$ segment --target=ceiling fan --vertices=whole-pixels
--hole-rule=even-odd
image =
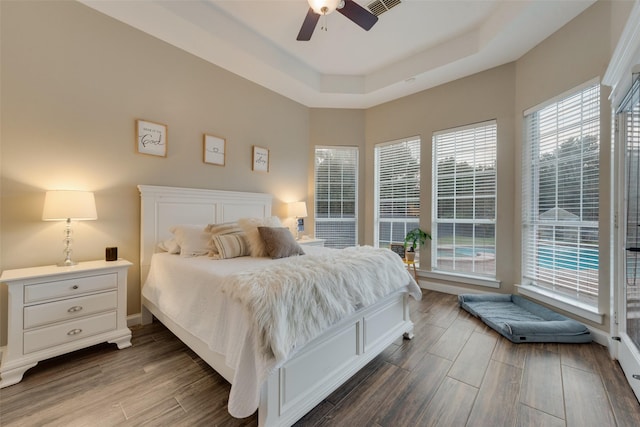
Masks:
[[[297,38],[298,41],[309,41],[320,17],[325,16],[336,10],[355,23],[367,31],[377,22],[379,18],[352,0],[308,0],[310,7],[304,20]]]

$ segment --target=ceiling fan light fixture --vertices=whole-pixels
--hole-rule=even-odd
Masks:
[[[307,0],[311,8],[316,14],[321,15],[327,15],[336,10],[342,1],[343,0]]]

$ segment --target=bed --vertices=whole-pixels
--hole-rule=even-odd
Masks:
[[[142,289],[142,323],[149,323],[155,318],[161,322],[232,385],[229,400],[229,414],[244,418],[257,410],[259,427],[292,425],[402,335],[409,339],[413,337],[413,325],[409,316],[409,297],[420,298],[420,290],[406,269],[393,273],[407,283],[373,302],[356,309],[312,338],[286,352],[273,351],[275,357],[266,357],[260,346],[260,333],[256,331],[247,314],[248,310],[238,298],[221,301],[220,294],[205,296],[184,296],[187,289],[204,287],[197,284],[205,281],[202,271],[215,264],[217,269],[224,270],[225,262],[204,257],[187,258],[158,252],[157,245],[171,237],[170,228],[177,224],[219,224],[246,218],[266,218],[271,216],[272,198],[269,194],[139,185],[141,200],[141,243],[140,266]],[[170,288],[155,292],[157,282],[166,282],[169,287],[172,275],[163,271],[167,264],[176,264],[177,268],[188,268],[189,273],[172,270],[177,277],[186,278],[193,286],[182,284],[180,290],[170,300],[206,302],[217,317],[220,311],[224,311],[226,327],[204,329],[191,313],[191,308],[177,311],[155,296],[171,294]],[[330,261],[337,251],[304,246],[306,256],[283,262],[297,262],[301,265],[297,267],[266,258],[238,257],[236,264],[251,266],[247,274],[257,274],[293,268],[303,269],[312,256]],[[240,289],[238,284],[228,279],[241,280],[242,274],[224,279],[228,289]]]

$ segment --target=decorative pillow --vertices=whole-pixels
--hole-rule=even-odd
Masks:
[[[222,235],[242,232],[242,229],[238,226],[237,222],[226,222],[228,223],[214,224],[210,224],[205,227],[205,232],[209,232],[211,238],[208,245],[209,249],[208,256],[214,256],[218,254],[218,250],[214,241],[213,237],[217,235]]]
[[[288,228],[280,227],[267,227],[261,226],[257,228],[264,243],[268,255],[272,258],[282,258],[297,255],[304,255],[304,252],[300,246],[296,241]]]
[[[169,231],[174,234],[177,243],[180,247],[180,255],[184,257],[191,257],[205,255],[209,252],[208,244],[209,240],[209,233],[205,233],[205,225],[177,225],[170,227]]]
[[[157,247],[162,251],[167,252],[171,254],[179,254],[180,252],[180,247],[177,242],[175,238],[172,238],[168,239],[158,243]]]
[[[226,259],[249,255],[249,247],[244,233],[235,233],[231,234],[225,234],[213,236],[212,239],[217,249],[218,253],[217,255],[218,259]]]
[[[214,235],[219,235],[240,232],[241,230],[237,222],[225,222],[227,223],[213,224],[209,224],[205,227],[205,231]]]
[[[246,235],[249,246],[250,254],[253,257],[264,257],[268,256],[264,243],[258,231],[258,226],[277,227],[281,227],[282,225],[279,218],[275,216],[264,218],[243,218],[238,220],[238,224],[242,229]]]

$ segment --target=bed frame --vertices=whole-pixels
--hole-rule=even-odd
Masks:
[[[345,319],[309,343],[272,374],[262,387],[258,412],[258,426],[264,427],[292,425],[401,336],[411,339],[413,335],[413,324],[409,319],[408,294],[405,290],[393,294]],[[140,258],[141,284],[145,281],[157,242],[170,237],[169,226],[177,224],[201,224],[233,221],[243,217],[260,217],[271,216],[272,197],[268,194],[139,185],[141,196],[141,251]],[[232,383],[234,371],[224,363],[224,356],[211,351],[205,343],[169,319],[153,304],[142,298],[142,323],[151,323],[153,315],[228,381]]]

